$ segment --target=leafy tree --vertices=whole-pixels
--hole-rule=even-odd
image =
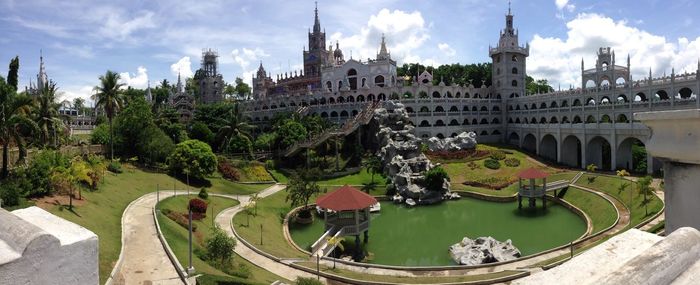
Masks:
[[[129,155],[138,154],[134,147],[138,144],[141,139],[141,134],[145,129],[154,124],[153,115],[147,102],[142,98],[138,99],[134,99],[131,103],[121,110],[114,120],[113,133],[116,134],[115,139],[117,147],[116,148],[124,155]]]
[[[21,189],[25,189],[24,196],[36,197],[46,195],[51,193],[52,189],[50,181],[50,177],[54,169],[59,168],[69,168],[70,162],[67,157],[66,157],[58,151],[52,150],[42,150],[35,154],[27,167],[22,167],[15,170],[16,181],[21,184]]]
[[[374,155],[370,155],[370,157],[365,161],[364,166],[371,175],[371,182],[374,182],[374,175],[377,173],[381,173],[382,171],[382,167],[380,159],[378,157]]]
[[[100,144],[105,145],[109,143],[109,127],[106,123],[102,123],[97,126],[93,130],[91,134],[91,143],[94,144]]]
[[[140,138],[136,146],[138,153],[139,159],[149,164],[154,164],[166,161],[169,155],[173,152],[175,145],[168,135],[167,135],[160,129],[154,125],[150,125],[141,132]]]
[[[526,76],[526,91],[529,95],[530,94],[549,93],[554,91],[555,90],[551,87],[546,79],[542,79],[536,80],[529,76]]]
[[[277,135],[276,132],[271,132],[267,133],[264,133],[260,135],[255,139],[254,144],[254,148],[258,150],[271,150],[273,147],[277,139]]]
[[[96,106],[102,108],[105,112],[109,123],[110,135],[110,159],[114,159],[114,152],[113,133],[112,122],[117,112],[121,109],[124,104],[124,100],[120,88],[126,84],[119,83],[120,75],[114,71],[108,70],[105,75],[99,76],[100,85],[93,87],[96,92],[95,96]]]
[[[11,144],[17,147],[19,151],[18,163],[23,162],[26,155],[25,143],[22,134],[22,130],[29,130],[31,131],[38,130],[37,124],[29,118],[30,110],[32,103],[31,99],[25,95],[18,95],[11,85],[5,83],[4,78],[0,77],[0,110],[4,110],[0,114],[0,141],[3,147],[2,171],[0,173],[0,178],[4,178],[8,176],[9,147]]]
[[[230,139],[228,145],[226,149],[227,152],[238,153],[243,153],[248,156],[252,157],[252,143],[248,137],[239,134]]]
[[[432,84],[438,85],[441,80],[448,85],[454,85],[467,86],[471,84],[478,88],[485,84],[491,87],[491,63],[465,64],[467,65],[457,64],[442,65],[436,68],[414,63],[409,64],[405,64],[397,68],[397,75],[400,77],[408,76],[412,79],[406,84],[409,84],[421,73],[426,70],[433,75],[433,80]],[[415,96],[418,94],[411,94]]]
[[[425,177],[425,184],[426,188],[430,191],[443,191],[443,183],[446,178],[449,182],[449,177],[447,173],[443,168],[439,167],[435,167],[426,172]]]
[[[304,140],[307,136],[307,132],[302,124],[293,120],[288,120],[282,125],[281,125],[277,131],[280,142],[282,147],[288,147],[299,141]]]
[[[647,169],[647,154],[645,146],[639,141],[635,141],[631,148],[632,150],[632,160],[634,163],[632,171],[639,173],[645,173]]]
[[[15,180],[9,180],[3,182],[0,186],[0,197],[1,203],[3,207],[15,206],[19,204],[20,196],[21,191],[22,193],[22,189]]]
[[[75,189],[78,185],[79,195],[79,199],[82,199],[81,191],[82,187],[79,187],[79,183],[85,183],[92,186],[92,178],[90,175],[91,168],[79,157],[75,157],[71,162],[69,167],[56,167],[52,173],[50,179],[52,185],[58,192],[69,196],[69,210],[73,208],[72,202]]]
[[[214,138],[214,133],[210,130],[208,126],[202,122],[198,121],[196,121],[191,125],[190,129],[189,136],[191,139],[195,139],[211,144]]]
[[[169,136],[174,142],[178,143],[186,140],[189,138],[182,133],[185,132],[185,127],[180,121],[180,116],[177,111],[177,110],[169,106],[164,106],[158,110],[157,116],[155,119],[155,124]]]
[[[191,177],[202,179],[207,175],[211,175],[216,170],[217,162],[216,156],[214,155],[210,146],[203,142],[196,140],[188,140],[176,145],[174,150],[168,159],[170,170],[174,172],[174,173],[183,174],[187,172]]]
[[[79,116],[82,112],[84,115],[85,103],[85,99],[78,97],[76,98],[74,98],[73,103],[72,102],[73,107],[78,113]]]
[[[250,143],[250,130],[254,127],[247,123],[243,116],[243,112],[240,108],[240,104],[233,104],[233,108],[229,112],[223,119],[224,125],[217,131],[216,140],[219,145],[219,149],[224,149],[232,143],[231,141],[244,136]]]
[[[252,88],[239,77],[238,76],[235,80],[236,85],[235,88],[235,93],[237,93],[240,98],[246,98],[246,96],[250,94]]]
[[[220,264],[225,264],[225,262],[229,262],[232,257],[237,243],[235,239],[229,236],[220,228],[217,226],[213,228],[211,236],[206,241],[206,245],[207,253],[211,259],[218,260]]]
[[[194,113],[194,117],[193,122],[201,122],[208,126],[213,133],[216,134],[218,133],[220,128],[224,127],[227,123],[224,118],[228,117],[234,108],[234,104],[230,103],[216,103],[214,104],[204,104],[196,105]]]
[[[373,181],[368,183],[363,183],[361,190],[369,194],[377,187],[378,183]]]
[[[141,89],[136,89],[130,86],[129,86],[124,90],[122,92],[123,99],[124,101],[124,105],[129,105],[132,101],[141,99],[145,99],[145,90]]]
[[[60,104],[56,102],[56,98],[57,88],[55,82],[47,82],[43,87],[41,92],[35,102],[35,112],[37,124],[41,132],[41,143],[44,147],[49,144],[49,140],[53,140],[54,144],[54,147],[58,147],[57,142],[57,137],[56,133],[59,129],[63,129],[64,127],[63,121],[59,118],[60,116],[58,111]]]
[[[292,207],[303,206],[303,208],[299,214],[302,217],[310,217],[310,212],[308,207],[310,198],[316,194],[320,193],[320,188],[315,181],[308,179],[298,174],[294,174],[289,181],[288,187],[286,188],[287,194],[285,201],[290,203]]]
[[[11,60],[9,66],[7,80],[7,84],[12,87],[14,91],[18,91],[18,77],[19,63],[19,59],[17,55],[16,57]]]

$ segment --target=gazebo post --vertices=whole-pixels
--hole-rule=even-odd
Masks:
[[[532,195],[534,192],[535,194],[536,187],[535,180],[534,178],[530,178],[530,185],[531,193],[530,197],[528,197],[528,204],[530,208],[532,208],[536,207],[535,200],[534,196],[533,198]]]
[[[369,238],[369,233],[368,235],[369,228],[367,228],[364,232],[364,243],[367,243]],[[369,222],[370,216],[369,208],[365,208],[364,215],[365,213],[365,217]]]
[[[522,197],[521,193],[522,189],[522,178],[519,177],[518,180],[519,185],[518,190],[519,188],[518,195],[518,208],[519,210],[522,209]]]

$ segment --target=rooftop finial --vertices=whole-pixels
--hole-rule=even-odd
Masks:
[[[320,27],[320,23],[319,19],[318,14],[317,2],[315,2],[315,8],[314,13],[315,11],[315,17],[313,29],[314,32],[317,33],[321,31]]]
[[[508,3],[508,15],[511,15],[511,1],[509,0]]]

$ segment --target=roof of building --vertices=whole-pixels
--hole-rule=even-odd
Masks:
[[[524,179],[539,179],[548,177],[549,175],[548,173],[533,167],[534,168],[529,168],[517,174],[518,177]]]
[[[377,203],[377,200],[373,197],[353,187],[345,185],[335,191],[321,196],[317,199],[316,203],[319,207],[336,211],[343,211],[365,209]]]

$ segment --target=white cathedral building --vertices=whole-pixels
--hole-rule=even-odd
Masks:
[[[633,120],[633,113],[655,111],[700,108],[700,97],[696,95],[700,88],[700,61],[697,72],[659,77],[652,76],[639,80],[631,79],[629,55],[624,66],[617,64],[614,50],[608,47],[599,48],[595,68],[587,69],[581,61],[582,88],[538,94],[526,94],[526,65],[530,45],[520,45],[510,9],[505,17],[505,28],[500,31],[498,45],[488,48],[492,62],[492,85],[478,87],[440,84],[434,85],[432,75],[425,71],[406,84],[397,74],[397,66],[386,47],[384,37],[376,58],[366,61],[344,60],[342,52],[337,45],[332,60],[321,61],[321,76],[304,89],[296,88],[288,92],[268,93],[276,85],[261,65],[254,82],[253,94],[265,94],[246,104],[246,116],[254,123],[265,127],[270,118],[280,112],[300,112],[312,115],[316,114],[342,124],[346,120],[358,114],[368,102],[389,100],[403,103],[409,113],[417,135],[424,138],[454,136],[463,131],[474,131],[480,142],[507,143],[561,164],[582,168],[593,163],[601,169],[610,170],[633,167],[632,145],[647,143],[651,131],[643,124]],[[325,40],[325,33],[320,32],[317,10],[313,33],[309,34],[310,48],[317,39]],[[647,172],[651,173],[662,166],[649,155],[647,159]],[[326,50],[324,43],[320,52],[329,54],[333,48]],[[279,82],[286,82],[284,78],[277,77]],[[262,83],[269,87],[263,90]]]

